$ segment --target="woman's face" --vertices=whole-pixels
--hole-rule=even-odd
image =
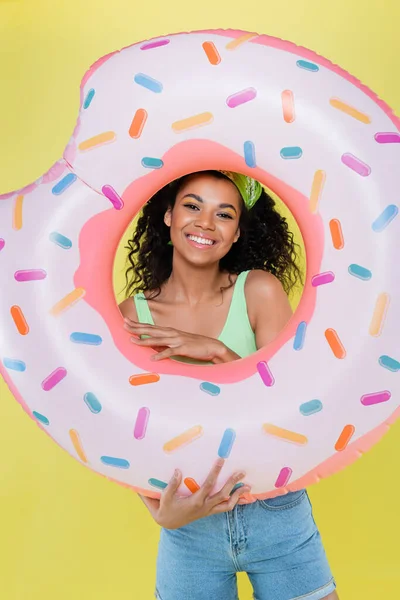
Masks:
[[[235,185],[227,179],[223,178],[219,179],[208,174],[197,174],[187,178],[178,192],[173,209],[166,212],[164,219],[166,225],[170,227],[171,240],[175,250],[185,257],[188,261],[197,265],[205,265],[217,262],[228,253],[232,245],[239,237],[239,222],[242,204],[242,199]]]

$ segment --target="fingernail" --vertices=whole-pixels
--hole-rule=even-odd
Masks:
[[[241,494],[246,494],[251,492],[251,487],[245,486],[244,486],[241,491]]]
[[[239,480],[244,478],[246,474],[245,472],[240,472],[235,475],[235,479]]]
[[[218,458],[216,462],[216,466],[221,467],[225,464],[225,460],[222,458]]]

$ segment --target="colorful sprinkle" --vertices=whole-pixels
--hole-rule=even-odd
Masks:
[[[80,344],[94,345],[97,346],[101,344],[103,340],[102,340],[101,336],[95,334],[91,334],[82,332],[73,332],[70,336],[70,341]]]
[[[96,396],[91,392],[86,392],[84,396],[84,401],[92,413],[97,414],[102,411],[102,406],[100,402]]]
[[[296,65],[300,68],[313,72],[318,72],[319,70],[319,66],[311,62],[304,60],[298,60],[296,63]]]
[[[344,245],[344,238],[342,230],[341,222],[337,219],[332,219],[329,223],[330,230],[332,242],[335,249],[339,250],[343,249]]]
[[[162,83],[144,74],[140,73],[134,76],[134,80],[137,84],[155,93],[161,93],[163,89]]]
[[[341,451],[345,450],[347,446],[355,432],[355,428],[353,425],[349,424],[344,427],[335,445],[335,450],[337,451]]]
[[[371,279],[372,275],[371,271],[357,264],[351,264],[348,268],[348,272],[353,276],[358,278],[364,281],[367,281]]]
[[[346,355],[346,351],[337,333],[334,329],[330,328],[325,331],[325,337],[335,357],[339,359],[344,359]]]
[[[76,452],[81,460],[85,463],[88,463],[88,460],[84,451],[80,438],[79,434],[76,430],[72,429],[71,428],[69,432],[70,438],[71,440]]]
[[[371,123],[371,118],[367,115],[356,109],[350,105],[337,98],[330,98],[330,105],[334,108],[338,110],[365,124]]]
[[[283,116],[286,123],[290,123],[294,122],[295,118],[295,114],[294,95],[291,90],[284,90],[281,95],[282,106]]]
[[[209,124],[213,121],[213,117],[212,113],[208,112],[204,112],[175,122],[172,125],[172,129],[177,133],[192,129]]]
[[[383,392],[379,392],[367,394],[362,396],[361,399],[361,403],[365,406],[369,406],[382,403],[390,400],[392,394],[388,391],[381,391]]]
[[[2,238],[0,238],[0,251],[4,249],[3,248],[5,247],[5,240]]]
[[[130,464],[128,460],[120,458],[108,456],[101,456],[101,462],[106,465],[108,466],[120,468],[124,469],[128,469],[130,466]]]
[[[116,210],[120,210],[124,207],[124,203],[122,199],[111,185],[105,185],[103,186],[102,187],[102,192],[104,196],[108,198],[113,205]]]
[[[45,425],[49,425],[49,421],[47,417],[36,411],[32,411],[33,416],[41,423]]]
[[[18,195],[15,199],[14,204],[13,217],[13,221],[12,225],[13,229],[18,230],[22,229],[23,221],[23,206],[24,196],[22,195]]]
[[[203,434],[203,426],[195,426],[193,427],[165,443],[163,447],[164,452],[169,453],[175,451],[180,448],[187,445],[200,438]]]
[[[170,43],[170,39],[162,39],[160,40],[147,42],[141,46],[140,47],[141,50],[148,50],[164,46]]]
[[[255,146],[253,142],[251,141],[245,141],[244,144],[244,156],[246,164],[249,167],[254,168],[258,165],[256,165]]]
[[[232,40],[225,45],[226,49],[230,50],[234,50],[251,39],[255,37],[258,37],[258,34],[254,33],[248,33]]]
[[[286,467],[282,468],[279,474],[275,483],[275,488],[280,488],[285,487],[288,483],[290,479],[293,472],[291,468],[289,467]]]
[[[309,208],[310,212],[315,214],[317,211],[321,197],[323,189],[326,179],[326,175],[325,171],[321,170],[317,170],[314,175],[310,197]]]
[[[238,106],[251,101],[256,98],[257,94],[256,89],[252,88],[247,88],[232,95],[227,98],[226,103],[230,108],[235,108]]]
[[[335,276],[333,272],[327,271],[329,272],[324,272],[316,275],[312,277],[311,282],[313,287],[317,287],[321,285],[329,284],[335,280]]]
[[[130,376],[129,381],[129,382],[132,386],[136,386],[154,383],[158,382],[160,379],[160,375],[156,373],[147,373],[143,374],[135,375]]]
[[[235,484],[231,491],[229,495],[232,496],[234,492],[238,489],[239,489],[244,486],[244,483],[240,482],[236,484]]]
[[[166,488],[168,484],[167,483],[160,480],[154,478],[150,478],[148,481],[148,483],[152,486],[163,490],[164,489]]]
[[[218,450],[218,455],[220,458],[227,459],[229,456],[236,438],[236,433],[233,429],[227,428],[224,433]]]
[[[280,152],[280,156],[284,159],[297,159],[301,158],[302,154],[303,153],[301,148],[297,146],[293,146],[295,147],[286,147],[282,148]]]
[[[352,154],[350,153],[344,153],[341,158],[342,163],[348,167],[361,176],[365,177],[370,175],[372,169],[368,165]]]
[[[185,478],[184,481],[184,483],[191,493],[196,493],[200,488],[200,487],[196,481],[192,478]]]
[[[57,316],[66,310],[75,305],[78,301],[84,297],[86,290],[82,288],[75,288],[75,289],[54,305],[50,312],[53,316]]]
[[[308,443],[308,438],[302,434],[281,428],[272,424],[267,423],[263,425],[263,429],[265,433],[289,442],[296,443],[294,444],[304,445]]]
[[[10,312],[13,320],[17,328],[18,332],[22,335],[27,335],[29,332],[29,327],[26,320],[22,310],[19,306],[15,305],[11,307]]]
[[[84,151],[92,149],[103,145],[115,141],[116,137],[115,132],[111,131],[107,131],[96,135],[82,142],[78,146],[78,150]]]
[[[323,405],[321,401],[316,399],[312,400],[304,403],[300,405],[299,409],[301,414],[304,416],[309,416],[316,413],[321,411],[323,409]]]
[[[141,135],[145,124],[147,120],[148,114],[146,110],[141,108],[136,111],[131,123],[129,130],[129,134],[131,138],[138,139]]]
[[[60,366],[47,376],[42,382],[41,386],[44,391],[49,391],[55,387],[58,384],[66,377],[67,373],[66,369]]]
[[[83,109],[87,109],[90,105],[95,95],[95,89],[91,88],[88,92],[85,98],[83,105]]]
[[[381,293],[378,297],[375,306],[374,311],[369,330],[369,334],[374,337],[378,337],[381,335],[386,318],[387,313],[390,302],[390,296],[386,293]]]
[[[51,241],[60,247],[64,249],[70,249],[72,246],[72,241],[68,238],[61,234],[57,232],[52,232],[49,236],[50,241]]]
[[[164,164],[162,160],[158,158],[148,157],[143,157],[141,163],[143,167],[148,168],[154,169],[158,169],[162,168]]]
[[[61,179],[52,189],[52,194],[56,195],[60,195],[67,189],[77,180],[77,176],[73,173],[69,173]]]
[[[375,221],[372,223],[372,228],[374,232],[378,233],[384,230],[398,214],[399,210],[397,206],[392,204],[393,205],[388,205]]]
[[[266,361],[261,361],[257,363],[257,369],[260,376],[263,382],[267,387],[271,387],[274,385],[275,381],[274,377]]]
[[[46,271],[39,269],[31,269],[25,270],[16,271],[14,275],[15,280],[19,282],[34,281],[41,280],[45,279],[47,275]]]
[[[398,372],[400,369],[400,362],[393,358],[386,355],[382,355],[379,359],[379,364],[383,367],[393,372]]]
[[[216,385],[209,382],[202,382],[200,385],[200,389],[204,392],[212,396],[216,396],[220,394],[220,390],[219,386]]]
[[[20,372],[24,372],[26,369],[26,364],[25,362],[21,360],[8,358],[4,358],[3,361],[4,366],[8,369]]]
[[[146,406],[139,409],[136,420],[134,430],[134,438],[140,440],[144,439],[146,432],[150,414],[150,410]]]
[[[297,328],[294,340],[293,346],[294,350],[298,351],[304,348],[304,344],[307,326],[307,323],[304,321],[301,322],[300,322]]]
[[[400,143],[400,133],[396,132],[380,132],[375,134],[375,139],[378,143],[382,144],[393,143]]]
[[[211,65],[217,65],[221,62],[221,58],[217,49],[214,43],[212,42],[203,42],[202,46],[209,61]]]

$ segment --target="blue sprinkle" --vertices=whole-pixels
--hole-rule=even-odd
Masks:
[[[282,158],[287,159],[300,159],[303,153],[301,148],[296,146],[293,147],[285,147],[281,149],[280,154]]]
[[[301,414],[305,416],[309,416],[322,410],[323,406],[322,402],[319,400],[315,399],[307,402],[300,405],[300,410]]]
[[[21,372],[24,372],[26,369],[26,363],[21,360],[6,358],[4,358],[3,361],[4,366],[9,369]]]
[[[229,457],[231,451],[236,437],[236,432],[232,429],[226,429],[224,433],[219,447],[218,454],[219,457],[225,459]]]
[[[311,62],[304,60],[298,60],[296,63],[296,65],[300,68],[313,72],[318,72],[319,70],[319,66]]]
[[[76,181],[77,177],[74,173],[69,173],[61,179],[52,189],[52,193],[55,195],[60,195]]]
[[[210,395],[215,396],[219,395],[221,390],[218,386],[209,382],[202,382],[200,385],[200,389],[206,393]]]
[[[299,323],[296,332],[293,346],[294,350],[298,351],[302,349],[304,345],[306,331],[307,327],[307,322],[303,321]]]
[[[80,332],[73,332],[70,336],[70,340],[75,343],[85,344],[92,345],[99,345],[102,343],[102,339],[100,335],[91,334]]]
[[[40,422],[45,425],[49,425],[49,421],[48,418],[41,414],[35,411],[32,412],[32,413],[35,418]]]
[[[84,101],[83,108],[86,109],[89,107],[92,101],[95,94],[95,90],[93,88],[89,90]]]
[[[351,264],[348,269],[348,272],[352,275],[364,281],[367,281],[371,279],[372,275],[371,271],[357,264]]]
[[[391,204],[393,205],[388,205],[375,221],[373,222],[372,227],[373,231],[378,233],[384,230],[397,215],[399,211],[398,206]]]
[[[54,242],[57,245],[64,249],[70,249],[72,246],[72,241],[68,238],[57,232],[52,232],[49,237],[50,241]]]
[[[229,495],[231,496],[236,490],[244,486],[244,483],[240,482],[236,484],[232,489]]]
[[[165,489],[166,488],[168,484],[160,480],[154,478],[150,478],[148,481],[148,483],[154,487],[161,489]]]
[[[115,467],[126,469],[130,468],[130,464],[128,460],[109,456],[101,456],[101,460],[105,465]]]
[[[90,392],[89,392],[84,395],[84,400],[86,404],[92,413],[97,414],[102,410],[102,405],[94,394]]]
[[[400,362],[386,355],[382,355],[379,359],[379,364],[383,367],[393,372],[398,372],[400,369]]]
[[[143,157],[141,163],[143,167],[148,168],[157,169],[162,168],[164,164],[162,160],[157,158],[147,157]]]
[[[244,144],[244,156],[247,167],[248,166],[252,168],[256,167],[255,144],[251,141],[246,141]]]
[[[140,73],[134,76],[134,80],[136,83],[155,93],[161,93],[163,89],[163,84],[158,81],[144,74]]]

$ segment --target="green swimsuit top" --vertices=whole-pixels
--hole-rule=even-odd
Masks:
[[[257,351],[255,339],[255,335],[251,327],[247,311],[247,307],[244,289],[247,276],[250,271],[244,271],[238,275],[235,283],[231,302],[227,318],[225,324],[221,333],[217,339],[223,343],[231,350],[243,358]],[[138,320],[141,323],[154,324],[147,300],[142,292],[133,296]],[[182,361],[187,363],[187,360]],[[182,360],[180,356],[179,360]]]

